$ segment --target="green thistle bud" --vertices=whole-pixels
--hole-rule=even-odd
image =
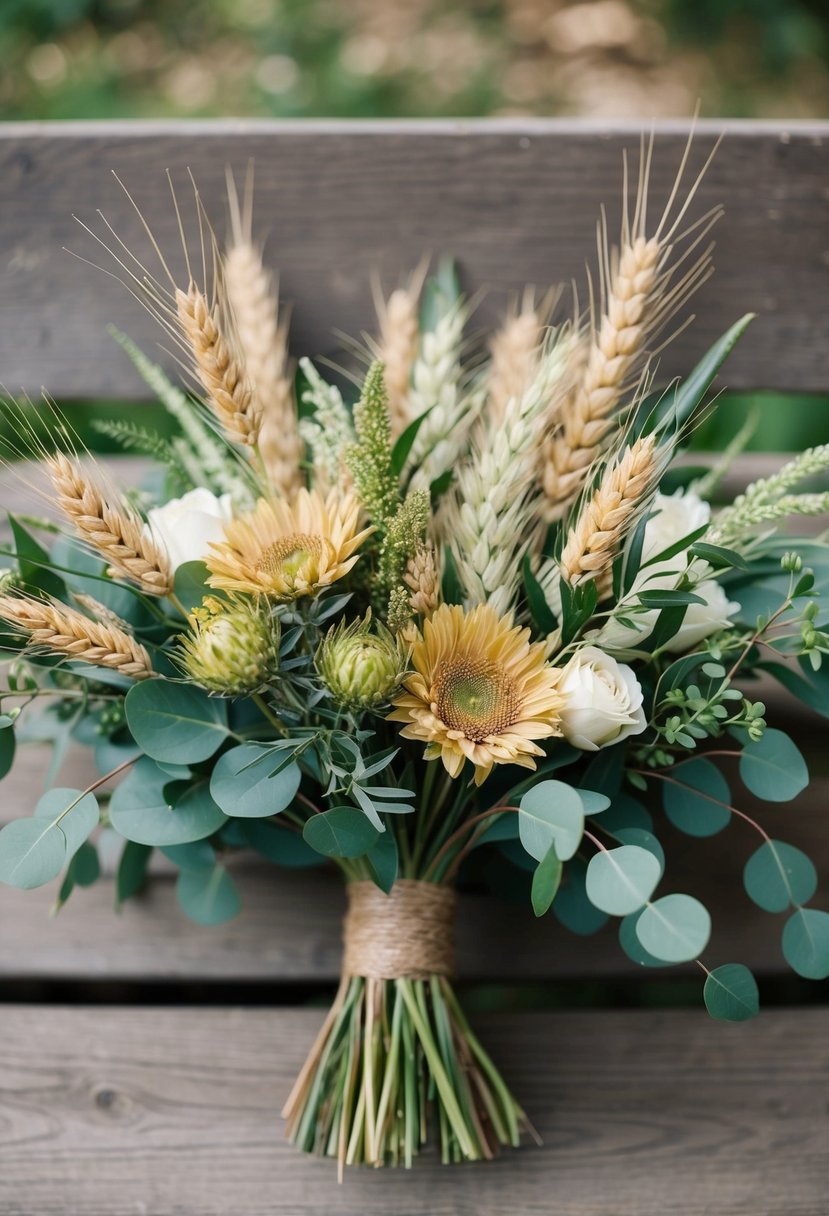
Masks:
[[[350,710],[375,708],[387,701],[399,683],[406,666],[406,654],[390,632],[378,622],[372,627],[370,612],[365,619],[349,623],[341,622],[329,631],[318,648],[315,660],[318,673],[337,703]]]
[[[280,635],[279,623],[264,604],[243,600],[225,602],[209,596],[190,616],[191,632],[179,641],[179,659],[184,670],[195,682],[214,692],[235,696],[258,692],[277,675]]]

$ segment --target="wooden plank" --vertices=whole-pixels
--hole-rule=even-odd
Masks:
[[[122,175],[167,252],[179,247],[164,170],[170,166],[186,192],[185,166],[191,167],[219,231],[224,231],[225,166],[242,176],[250,157],[256,160],[258,231],[268,234],[268,258],[280,267],[284,298],[294,302],[294,346],[297,353],[333,354],[335,328],[356,335],[373,325],[369,279],[374,270],[391,286],[428,251],[458,258],[467,288],[491,293],[476,314],[476,324],[489,322],[508,294],[528,281],[541,285],[583,277],[584,260],[594,261],[594,224],[603,203],[609,208],[612,233],[618,224],[622,153],[638,149],[639,129],[625,124],[520,119],[501,122],[277,122],[9,124],[0,129],[0,195],[3,258],[0,267],[0,368],[5,385],[38,393],[44,384],[59,398],[92,396],[145,397],[146,392],[104,330],[112,318],[149,349],[159,340],[157,329],[116,283],[60,252],[63,245],[94,259],[102,253],[71,219],[73,212],[92,223],[100,206],[130,247],[145,257],[148,244],[109,170]],[[729,363],[725,380],[733,387],[827,390],[829,235],[826,216],[829,123],[699,123],[692,159],[697,168],[722,130],[727,137],[692,209],[695,218],[721,202],[728,210],[718,229],[717,274],[693,304],[699,319],[663,360],[666,373],[682,372],[737,316],[754,309],[760,317]],[[666,197],[687,136],[688,123],[661,123],[657,130],[652,182],[653,214]]]
[[[780,1010],[740,1028],[708,1022],[705,1013],[612,1011],[481,1017],[475,1023],[537,1126],[545,1145],[509,1153],[493,1163],[446,1168],[424,1158],[412,1171],[355,1171],[338,1187],[333,1163],[306,1157],[284,1143],[277,1112],[322,1015],[318,1011],[43,1008],[5,1007],[0,1047],[0,1208],[6,1216],[136,1216],[298,1216],[381,1216],[427,1212],[432,1216],[689,1216],[825,1216],[829,1179],[826,1091],[829,1080],[829,1013],[823,1010]]]
[[[338,874],[321,871],[290,872],[269,866],[246,853],[228,859],[243,896],[243,912],[225,925],[205,929],[189,921],[177,906],[172,874],[163,868],[152,877],[148,890],[115,916],[113,882],[107,877],[88,890],[77,891],[55,919],[48,916],[59,883],[26,893],[0,885],[0,977],[22,979],[112,980],[329,981],[338,975],[344,890]],[[458,970],[461,978],[508,981],[642,975],[618,947],[615,921],[591,939],[573,936],[551,914],[539,921],[531,913],[528,900],[507,904],[479,891],[467,894],[462,901],[459,928]],[[742,866],[760,841],[746,824],[737,823],[715,840],[689,840],[660,819],[659,833],[668,854],[668,869],[660,891],[683,890],[701,898],[714,912],[714,933],[705,957],[709,964],[741,960],[763,974],[789,974],[779,947],[783,916],[771,917],[752,904],[741,888]],[[806,849],[823,877],[829,874],[829,826],[825,814],[829,777],[817,775],[810,790],[791,805],[760,804],[744,797],[740,801],[773,835]],[[19,764],[0,788],[4,793],[2,820],[33,806],[46,764],[40,749],[33,749],[33,763]],[[89,757],[75,753],[61,776],[61,782],[81,788],[90,779]]]

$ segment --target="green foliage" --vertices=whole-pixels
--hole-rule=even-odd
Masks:
[[[208,695],[195,686],[162,679],[150,679],[134,685],[127,694],[125,705],[128,724],[132,735],[140,749],[155,760],[191,763],[207,760],[218,750],[228,733],[227,706],[223,700]]]
[[[637,911],[649,900],[661,877],[663,867],[653,852],[636,845],[625,844],[616,848],[600,851],[593,855],[587,867],[586,886],[588,898],[600,910],[614,916],[624,916]]]
[[[0,881],[15,887],[28,889],[43,885],[57,876],[66,863],[70,861],[99,822],[98,804],[93,794],[66,788],[53,788],[42,796],[32,817],[14,820],[0,831]]]
[[[758,797],[767,801],[786,802],[796,797],[808,784],[808,771],[802,755],[797,747],[784,732],[777,730],[766,730],[761,743],[747,743],[740,758],[740,775],[747,788]]]
[[[676,963],[692,961],[702,953],[709,940],[711,928],[711,918],[707,910],[696,898],[683,894],[670,894],[662,897],[644,908],[636,924],[636,933],[641,944],[649,954],[668,963]]]
[[[226,817],[211,797],[206,779],[190,786],[186,781],[171,781],[169,775],[146,756],[138,761],[112,794],[109,811],[112,825],[126,839],[140,844],[161,846],[182,844],[208,837],[226,822]]]
[[[343,806],[315,815],[306,822],[303,831],[304,840],[317,852],[331,858],[356,858],[368,853],[376,843],[380,833],[357,808]]]
[[[542,781],[530,789],[521,799],[519,817],[519,836],[525,851],[538,862],[542,863],[553,846],[560,861],[566,861],[574,855],[580,844],[584,828],[584,806],[577,791],[563,782],[555,781]]]
[[[241,899],[235,882],[225,867],[220,862],[202,867],[182,869],[176,883],[176,894],[180,905],[189,918],[202,925],[213,926],[226,922],[238,914],[241,907]]]
[[[256,744],[242,744],[224,753],[215,764],[210,779],[210,794],[222,811],[230,817],[263,818],[280,813],[290,806],[299,787],[301,772],[289,751],[276,752],[272,749]]]
[[[784,956],[794,971],[804,978],[822,980],[829,977],[829,913],[811,908],[798,908],[788,920],[783,928],[782,945]]]
[[[703,990],[705,1004],[710,1016],[720,1020],[739,1022],[755,1017],[759,1011],[759,995],[756,981],[750,970],[742,964],[724,964],[708,973]]]
[[[555,843],[553,843],[534,871],[531,888],[531,899],[534,912],[537,917],[544,915],[553,903],[560,885],[563,869],[562,862],[557,853]]]
[[[780,912],[808,902],[816,891],[818,882],[817,873],[811,861],[800,849],[780,841],[770,839],[765,841],[747,861],[743,876],[745,888],[751,899],[760,907],[769,912]]]
[[[366,375],[360,399],[354,408],[355,443],[345,450],[345,459],[354,480],[355,491],[372,522],[384,536],[399,504],[399,482],[392,465],[391,435],[387,395],[383,378],[383,364],[375,361]]]
[[[663,805],[667,818],[679,829],[689,835],[697,837],[706,837],[715,835],[727,826],[731,818],[729,807],[731,796],[728,784],[721,771],[709,760],[698,758],[684,763],[671,774],[671,779],[663,784]]]

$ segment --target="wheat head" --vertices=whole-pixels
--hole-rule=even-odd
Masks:
[[[99,488],[87,478],[77,462],[60,453],[45,457],[45,465],[56,493],[58,505],[83,539],[95,547],[117,573],[136,583],[147,595],[164,596],[171,592],[173,580],[167,556],[151,539],[143,522],[123,503],[111,504]]]
[[[425,544],[420,546],[415,554],[409,558],[404,576],[404,582],[410,591],[409,604],[413,612],[427,618],[437,609],[439,599],[439,577],[435,550],[432,545]]]
[[[538,311],[527,302],[521,309],[506,319],[490,340],[491,363],[489,371],[486,415],[488,424],[496,426],[503,420],[510,400],[522,397],[532,382],[539,363],[542,351],[543,323]]]
[[[412,421],[410,394],[412,372],[418,353],[420,337],[418,297],[414,278],[411,286],[394,290],[387,300],[378,302],[378,317],[380,328],[378,355],[385,367],[385,380],[389,401],[389,410],[393,437],[399,435]]]
[[[203,292],[192,281],[186,293],[178,287],[175,292],[176,313],[191,355],[195,372],[226,434],[233,440],[252,447],[257,443],[262,414],[254,398],[244,369],[223,332],[219,307],[211,305]]]
[[[135,679],[145,679],[153,674],[152,664],[145,648],[122,628],[94,621],[76,610],[39,600],[20,596],[0,596],[0,617],[29,636],[29,642],[50,652],[65,655],[73,659],[116,670]]]
[[[563,576],[572,586],[590,579],[603,581],[618,551],[621,542],[656,485],[661,471],[661,463],[657,458],[655,439],[652,435],[638,440],[625,448],[619,458],[607,467],[596,490],[582,507],[568,535],[561,555],[560,566]]]
[[[291,497],[304,483],[300,467],[303,454],[303,444],[299,434],[293,380],[287,345],[287,323],[280,316],[278,292],[257,248],[241,231],[236,231],[224,262],[224,284],[235,322],[236,337],[242,354],[246,374],[256,406],[261,413],[259,447],[271,483],[282,496]]]

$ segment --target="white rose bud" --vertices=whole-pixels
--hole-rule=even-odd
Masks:
[[[712,633],[729,625],[729,617],[740,607],[737,603],[729,601],[723,588],[715,579],[708,579],[694,586],[692,590],[693,594],[705,600],[704,604],[689,604],[677,634],[665,645],[665,650],[672,653],[683,653],[692,649]]]
[[[560,715],[564,738],[574,747],[588,751],[597,751],[602,747],[617,743],[628,736],[640,734],[646,729],[647,721],[643,706],[643,692],[631,668],[615,660],[594,646],[584,646],[574,655],[563,669],[558,689],[565,701]]]
[[[148,523],[152,539],[167,552],[173,571],[186,562],[206,559],[210,544],[223,540],[224,524],[232,519],[232,503],[229,493],[218,497],[206,488],[197,488],[148,512]]]

